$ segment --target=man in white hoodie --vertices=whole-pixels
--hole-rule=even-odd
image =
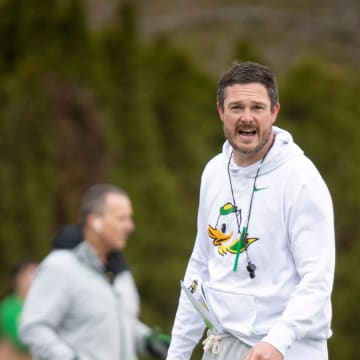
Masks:
[[[335,255],[333,209],[332,201],[327,187],[317,169],[294,142],[290,134],[284,130],[274,126],[280,107],[275,76],[268,67],[252,62],[234,64],[219,80],[217,94],[217,107],[226,138],[222,152],[209,161],[203,172],[201,181],[196,240],[185,274],[184,284],[193,290],[194,280],[201,281],[208,304],[221,328],[212,329],[204,343],[204,360],[216,359],[249,360],[328,360],[327,340],[331,335],[331,293],[333,284]],[[205,328],[202,318],[182,290],[175,319],[167,360],[189,360],[195,346],[201,337]]]

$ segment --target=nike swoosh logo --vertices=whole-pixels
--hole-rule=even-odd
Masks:
[[[254,186],[254,192],[263,191],[261,190],[269,189],[269,187],[262,187],[256,188],[258,187]]]

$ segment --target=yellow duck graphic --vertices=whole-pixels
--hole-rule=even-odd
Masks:
[[[223,256],[228,253],[237,254],[238,252],[242,252],[246,250],[248,246],[255,242],[259,238],[251,238],[245,237],[244,240],[240,238],[240,235],[231,241],[232,237],[233,239],[234,230],[228,230],[230,223],[229,215],[236,216],[237,209],[232,203],[227,203],[220,208],[220,213],[215,227],[208,225],[208,235],[213,241],[213,245],[218,247],[218,253]]]

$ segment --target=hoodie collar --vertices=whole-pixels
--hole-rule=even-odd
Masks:
[[[104,274],[104,268],[100,260],[93,249],[87,241],[82,241],[74,250],[75,254],[81,262],[100,273]]]

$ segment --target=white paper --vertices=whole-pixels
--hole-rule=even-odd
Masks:
[[[181,287],[194,306],[201,316],[205,323],[208,328],[212,331],[221,332],[223,331],[222,327],[211,310],[207,300],[206,294],[206,290],[203,285],[201,279],[195,279],[190,286],[187,287],[182,281],[180,281]]]

